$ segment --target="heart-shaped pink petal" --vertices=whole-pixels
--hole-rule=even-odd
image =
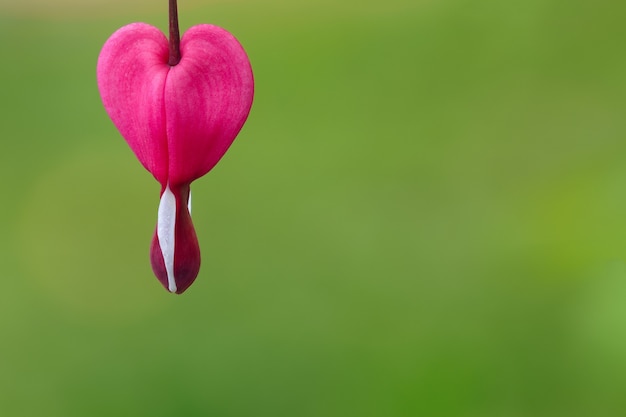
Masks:
[[[212,25],[200,25],[190,28],[181,39],[181,60],[177,66],[168,66],[168,41],[156,27],[141,23],[134,23],[119,29],[106,42],[99,57],[97,69],[98,83],[104,106],[113,122],[143,165],[163,186],[189,183],[210,171],[226,152],[245,122],[252,104],[254,85],[251,67],[245,52],[237,40],[227,31]]]

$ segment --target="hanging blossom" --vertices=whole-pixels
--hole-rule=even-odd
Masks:
[[[250,62],[240,43],[227,31],[216,26],[205,24],[191,27],[180,40],[179,33],[176,0],[169,0],[169,41],[159,29],[144,23],[133,23],[119,29],[106,41],[99,55],[97,66],[97,81],[104,107],[114,124],[144,167],[159,181],[161,188],[156,227],[150,250],[151,265],[156,276],[166,289],[173,293],[181,294],[193,283],[200,269],[200,250],[191,217],[191,203],[190,184],[210,171],[226,152],[244,124],[252,105],[254,84]]]

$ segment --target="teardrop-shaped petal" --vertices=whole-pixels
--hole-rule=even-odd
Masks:
[[[150,255],[153,271],[161,283],[168,291],[179,294],[183,293],[194,281],[199,271],[200,265],[200,252],[197,238],[188,209],[189,199],[189,187],[176,188],[170,189],[169,184],[162,192],[158,213],[157,227],[151,245]]]
[[[226,152],[241,129],[249,113],[253,98],[253,75],[248,58],[243,48],[233,35],[221,28],[211,25],[199,25],[191,28],[185,33],[181,41],[181,62],[170,69],[166,80],[164,97],[167,132],[169,164],[169,183],[173,185],[189,183],[210,171]]]
[[[142,23],[133,23],[118,30],[107,40],[100,53],[97,66],[97,80],[104,107],[112,121],[144,167],[164,186],[167,182],[168,159],[165,121],[165,109],[163,93],[169,68],[167,64],[168,54],[168,41],[158,28]]]

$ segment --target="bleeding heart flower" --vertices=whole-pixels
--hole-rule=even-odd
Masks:
[[[111,119],[141,163],[161,183],[161,196],[156,229],[152,242],[150,256],[153,270],[160,282],[171,292],[180,294],[190,286],[198,274],[200,265],[200,250],[190,214],[191,208],[190,183],[209,172],[218,162],[227,150],[244,124],[250,110],[253,98],[253,75],[247,55],[237,40],[225,30],[212,25],[200,25],[190,28],[179,42],[176,0],[170,0],[170,41],[155,27],[142,23],[134,23],[117,30],[104,44],[97,63],[97,82],[104,106]]]

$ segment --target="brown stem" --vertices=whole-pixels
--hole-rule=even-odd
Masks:
[[[173,67],[179,63],[181,58],[180,53],[180,38],[178,22],[177,4],[177,0],[169,0],[169,59],[168,64]]]

